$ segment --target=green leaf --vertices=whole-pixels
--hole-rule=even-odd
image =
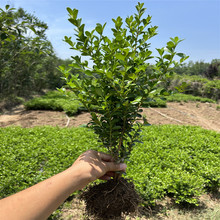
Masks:
[[[71,18],[67,19],[69,20],[69,23],[70,21],[73,25],[78,26],[78,23],[76,19]]]
[[[160,55],[161,56],[162,56],[164,52],[164,48],[158,49],[157,47],[156,49]]]
[[[160,92],[160,95],[166,96],[170,95],[167,91],[166,89],[162,89]]]
[[[183,53],[177,53],[176,55],[182,58],[186,57],[185,56],[185,54]]]
[[[168,41],[170,42],[167,42],[167,47],[171,48],[175,47],[175,45],[172,41]]]
[[[112,72],[106,72],[106,76],[111,79],[113,79],[113,75]]]
[[[123,36],[122,38],[121,34],[117,34],[116,37],[117,42],[118,41],[122,41],[123,40]]]
[[[97,33],[100,33],[98,34],[102,35],[103,29],[101,24],[99,23],[97,23],[96,26],[95,31],[96,29]]]
[[[142,98],[142,96],[138,96],[135,100],[130,103],[133,104],[137,104],[141,102]]]
[[[10,5],[6,5],[5,8],[7,11],[10,7]]]
[[[185,60],[189,58],[189,56],[186,56],[180,59],[180,63],[184,62]]]
[[[173,38],[170,38],[176,45],[182,41],[183,41],[183,39],[179,39],[177,36]]]
[[[173,38],[170,38],[173,42],[178,43],[179,39],[177,36]]]
[[[124,61],[125,60],[125,56],[120,53],[118,53],[115,55],[116,59],[118,59]]]
[[[72,15],[73,12],[71,8],[68,7],[66,8],[70,15]]]
[[[168,54],[167,54],[163,56],[163,58],[168,60],[171,61],[172,59],[172,55]]]
[[[78,10],[77,9],[73,9],[72,16],[73,19],[76,19],[78,14]]]
[[[65,65],[60,65],[59,68],[61,71],[65,71]]]
[[[103,95],[102,90],[101,88],[95,88],[95,91],[97,95],[102,96]]]
[[[2,33],[1,36],[1,40],[4,40],[8,38],[7,34],[6,33]]]
[[[93,119],[96,124],[100,124],[100,122],[97,117],[95,113],[93,112],[91,112],[92,119]]]
[[[128,74],[128,77],[133,80],[135,80],[137,78],[137,74],[133,73],[129,73],[131,74]]]
[[[87,75],[92,76],[92,71],[88,70],[86,70],[85,73]]]
[[[91,33],[89,31],[85,31],[86,36],[91,37]]]

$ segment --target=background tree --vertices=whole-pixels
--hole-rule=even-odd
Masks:
[[[0,85],[0,92],[1,96],[7,96],[12,94],[16,96],[22,96],[32,91],[39,91],[44,88],[56,88],[56,86],[61,86],[60,74],[56,69],[56,67],[64,62],[57,58],[50,42],[48,41],[45,33],[48,27],[47,24],[41,21],[33,15],[26,12],[21,8],[16,10],[8,5],[6,5],[4,10],[0,8]]]
[[[208,67],[204,75],[208,78],[211,79],[212,79],[216,77],[220,77],[220,59],[214,59]]]

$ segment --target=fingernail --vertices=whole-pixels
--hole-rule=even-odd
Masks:
[[[125,170],[127,166],[126,164],[122,163],[119,165],[121,170]]]

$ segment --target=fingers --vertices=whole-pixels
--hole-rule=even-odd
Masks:
[[[99,178],[99,179],[104,180],[110,180],[112,176],[113,178],[115,174],[115,172],[112,172],[110,171],[106,173],[106,174]]]
[[[112,178],[110,176],[106,175],[103,176],[98,179],[103,180],[110,180]]]
[[[127,165],[123,163],[117,164],[113,162],[106,162],[106,164],[108,171],[125,171],[127,166]]]
[[[101,159],[102,160],[106,162],[113,162],[113,159],[111,155],[103,153],[104,152],[98,152],[98,154]]]

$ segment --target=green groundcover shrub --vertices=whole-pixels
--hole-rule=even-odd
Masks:
[[[25,103],[24,104],[26,109],[29,110],[47,110],[60,111],[64,111],[69,115],[74,115],[80,112],[83,108],[82,104],[77,100],[75,95],[71,92],[67,92],[67,95],[65,95],[58,91],[49,91],[44,95],[30,100]]]
[[[219,100],[220,98],[220,80],[218,79],[214,80],[210,80],[201,76],[193,75],[192,76],[186,75],[181,76],[179,75],[175,75],[175,77],[171,80],[170,84],[170,88],[174,88],[180,85],[184,82],[188,83],[187,84],[186,88],[184,89],[184,93],[188,94],[192,94],[192,95],[204,97],[216,100]]]
[[[133,179],[137,189],[143,198],[145,204],[150,205],[154,205],[157,200],[169,195],[177,203],[197,204],[197,197],[207,191],[214,191],[220,188],[220,134],[216,132],[195,127],[188,126],[164,125],[162,126],[149,126],[144,128],[142,132],[142,143],[138,143],[136,148],[132,151],[130,161],[128,162],[127,177]],[[6,128],[0,128],[0,188],[0,198],[2,198],[19,191],[47,178],[69,167],[78,156],[83,152],[91,148],[100,150],[96,135],[89,129],[80,127],[76,128],[42,127],[29,128],[11,127]]]
[[[208,98],[204,98],[199,96],[195,96],[188,94],[177,93],[166,97],[163,98],[165,98],[167,102],[200,102],[204,103],[206,102],[211,103],[215,103],[217,102],[213,100]]]
[[[66,95],[58,91],[50,91],[44,95],[43,96],[32,99],[24,103],[26,109],[29,110],[44,110],[63,111],[70,116],[80,113],[82,111],[87,111],[77,99],[73,92],[68,91]],[[145,107],[167,107],[167,102],[178,102],[185,101],[183,102],[194,101],[215,103],[215,101],[211,99],[207,98],[204,98],[187,94],[181,94],[177,93],[172,95],[159,98],[158,97],[153,99],[146,100]],[[95,106],[92,108],[95,110]]]
[[[50,91],[45,94],[45,95],[35,98],[32,99],[24,103],[25,108],[28,110],[45,110],[60,111],[64,111],[70,116],[80,113],[82,111],[87,111],[83,106],[77,99],[77,98],[73,92],[69,91],[64,95],[64,94],[58,91]],[[166,107],[166,101],[159,98],[154,98],[156,99],[149,100],[146,104],[146,106],[153,107]],[[91,107],[95,110],[96,108],[95,106]]]

